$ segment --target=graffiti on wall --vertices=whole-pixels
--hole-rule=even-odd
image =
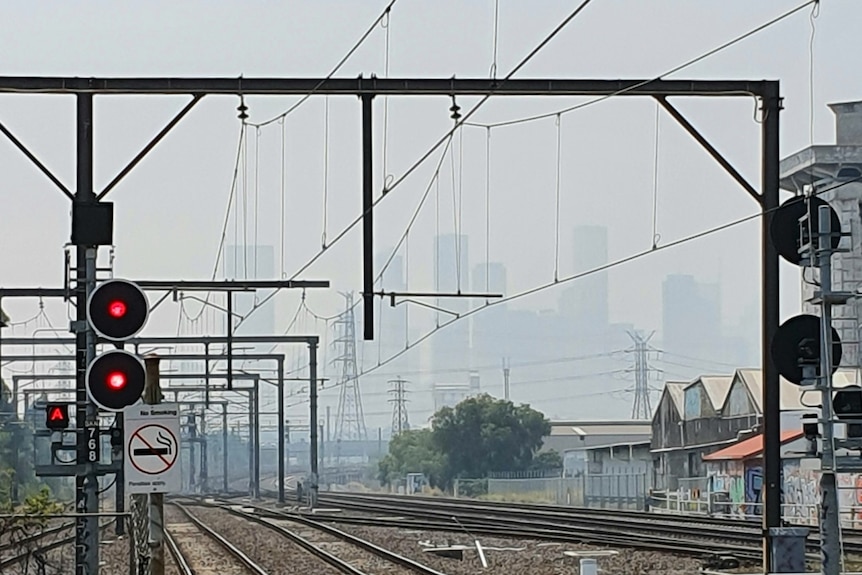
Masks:
[[[723,492],[727,494],[728,503],[726,511],[720,512],[738,516],[753,516],[760,515],[762,496],[762,467],[754,462],[744,465],[740,462],[729,461],[711,463],[708,470],[710,489],[714,492]],[[782,472],[782,514],[786,520],[802,524],[817,524],[818,518],[819,490],[820,470],[801,467],[798,460],[785,460]],[[837,478],[839,499],[839,507],[843,524],[857,526],[862,522],[862,474],[839,474]]]
[[[797,461],[785,461],[784,472],[783,514],[785,518],[799,523],[816,524],[818,516],[817,511],[817,505],[819,501],[819,473],[813,469],[802,469]]]

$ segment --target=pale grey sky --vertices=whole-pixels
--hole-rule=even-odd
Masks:
[[[222,1],[124,3],[83,0],[75,2],[4,2],[0,31],[0,74],[91,76],[324,76],[385,7],[385,1],[252,2]],[[109,197],[116,205],[116,273],[129,278],[208,278],[212,271],[233,172],[239,125],[235,97],[207,97]],[[698,2],[605,0],[593,3],[519,73],[516,77],[641,78],[654,77],[802,3],[797,1],[702,0]],[[655,104],[643,98],[618,98],[562,117],[561,276],[571,273],[570,228],[593,222],[609,226],[611,261],[644,249],[651,243]],[[508,266],[509,295],[553,279],[556,126],[552,119],[492,130],[490,255]],[[610,273],[611,319],[651,330],[661,328],[661,281],[667,273],[692,273],[702,280],[721,281],[725,322],[735,324],[759,302],[759,222],[753,222],[620,267]],[[62,281],[62,247],[69,235],[69,202],[5,140],[0,140],[0,214],[0,284],[4,286],[59,286]],[[401,77],[487,77],[492,62],[493,0],[397,1],[390,20],[390,75]],[[669,117],[661,114],[658,229],[663,243],[753,213],[757,205]],[[783,83],[782,157],[810,145],[809,52],[810,7],[767,30],[674,76],[678,78],[779,79]],[[286,236],[284,270],[289,276],[320,249],[323,217],[324,97],[314,97],[286,119]],[[825,104],[862,98],[857,80],[862,2],[834,0],[820,7],[814,46],[814,142],[834,142],[833,116]],[[102,187],[186,101],[179,97],[98,97],[96,107],[96,183]],[[74,101],[70,97],[1,95],[0,117],[70,188],[74,181]],[[346,97],[329,99],[328,238],[332,238],[360,212],[359,100]],[[679,100],[678,106],[752,182],[759,186],[759,131],[752,99]],[[448,98],[397,98],[389,101],[387,172],[398,177],[450,127]],[[562,1],[516,2],[501,0],[497,70],[504,77],[576,4]],[[470,235],[470,266],[483,261],[485,250],[485,129],[469,128],[463,136],[463,233]],[[248,205],[249,242],[258,213],[260,243],[280,243],[281,125],[275,124],[259,131],[259,207]],[[361,289],[360,236],[357,227],[301,277],[332,280],[334,291],[308,294],[309,307],[327,316],[340,310],[338,290]],[[377,246],[392,246],[400,236],[432,173],[435,155],[382,203],[376,217]],[[410,235],[409,289],[432,289],[432,239],[436,224],[433,193]],[[569,98],[491,99],[473,119],[491,122],[559,109],[581,100]],[[337,75],[384,75],[385,30],[379,27]],[[251,121],[262,121],[290,106],[297,98],[247,98]],[[782,311],[785,317],[799,310],[798,269],[783,265]],[[145,334],[176,333],[177,306],[169,302],[153,314]],[[440,188],[441,232],[452,232],[452,180],[448,162]],[[529,310],[554,307],[559,292],[555,288],[512,304]],[[278,331],[284,330],[299,299],[296,293],[279,295]],[[16,320],[36,314],[37,302],[3,302]],[[248,196],[254,195],[256,131],[249,135]],[[383,99],[377,99],[377,145],[382,157]],[[412,325],[430,327],[431,314],[411,308]],[[65,309],[48,305],[55,326],[64,324]],[[458,102],[465,111],[478,100],[464,97]],[[382,185],[380,157],[375,180]]]

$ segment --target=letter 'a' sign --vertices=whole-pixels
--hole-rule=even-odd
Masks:
[[[125,407],[124,412],[124,465],[126,494],[165,493],[177,493],[181,490],[180,453],[180,421],[178,404],[141,404]]]

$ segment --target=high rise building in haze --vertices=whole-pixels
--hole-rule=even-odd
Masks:
[[[566,319],[573,322],[575,331],[580,334],[602,333],[607,329],[609,312],[608,293],[608,276],[605,270],[572,280],[570,287],[563,289],[559,302],[560,312]],[[573,274],[583,273],[607,264],[608,260],[608,233],[606,227],[585,225],[573,228],[574,267]]]
[[[666,276],[662,288],[662,320],[661,347],[669,361],[688,363],[694,367],[675,366],[674,370],[685,376],[702,374],[705,366],[709,370],[709,362],[722,362],[726,360],[726,356],[723,343],[719,291],[718,284],[698,283],[692,275],[675,274]],[[698,360],[703,364],[697,365]]]
[[[444,234],[435,237],[434,256],[434,290],[441,293],[470,292],[469,244],[467,235]],[[450,374],[457,381],[466,381],[470,366],[470,329],[468,321],[458,321],[446,329],[446,333],[434,338],[432,366],[432,371],[437,372],[441,370],[459,370]],[[464,298],[437,298],[433,305],[457,313],[462,313],[468,310],[471,302]],[[451,320],[452,315],[440,312],[438,317],[441,324]]]

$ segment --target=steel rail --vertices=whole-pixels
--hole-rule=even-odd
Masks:
[[[762,534],[758,528],[759,524],[743,523],[715,518],[711,521],[689,517],[681,521],[675,516],[630,511],[621,513],[611,510],[573,508],[572,510],[557,508],[552,511],[527,510],[505,505],[485,505],[486,502],[466,501],[456,503],[438,498],[417,498],[412,502],[413,496],[394,497],[383,495],[328,493],[321,497],[321,502],[359,511],[426,518],[431,515],[451,520],[452,515],[458,515],[460,521],[469,518],[478,518],[479,522],[493,520],[498,525],[517,526],[519,522],[541,522],[571,529],[588,524],[595,525],[600,529],[612,526],[616,529],[636,530],[640,533],[647,530],[663,533],[665,537],[674,534],[689,538],[693,535],[703,539],[732,540],[749,545],[760,545]],[[846,552],[862,554],[862,540],[856,537],[845,537],[844,548]],[[819,535],[811,533],[807,546],[811,551],[819,548]]]
[[[36,549],[32,549],[6,559],[0,560],[0,573],[4,573],[5,569],[18,564],[24,561],[35,553],[40,552],[50,551],[75,542],[75,535],[71,535],[51,542],[43,545]],[[32,542],[56,533],[61,531],[54,527],[53,533],[45,532],[34,538],[28,538]],[[107,528],[115,522],[115,518],[99,526],[102,530]],[[60,526],[67,528],[72,526]]]
[[[196,575],[186,558],[181,552],[177,543],[166,527],[163,530],[165,544],[177,567],[181,574],[182,575]]]
[[[289,520],[328,534],[362,549],[390,562],[406,568],[422,575],[444,575],[446,574],[351,534],[342,531],[334,527],[310,519],[298,514],[282,512],[273,512],[268,509],[254,505],[246,506],[255,509],[254,513],[243,512],[224,505],[216,505],[216,506],[238,516],[276,530],[293,539],[294,534],[288,530],[266,521],[261,514],[266,514],[272,519]]]
[[[206,535],[216,542],[232,556],[240,562],[248,571],[257,575],[269,575],[266,571],[250,558],[245,553],[217,532],[191,513],[188,509],[178,502],[171,502],[170,504],[181,510],[188,519],[193,523]]]
[[[244,513],[226,506],[214,505],[213,507],[224,510],[234,515],[241,517],[246,520],[254,522],[274,531],[290,540],[297,545],[342,573],[349,575],[367,575],[367,574],[345,561],[325,550],[315,545],[306,539],[282,526],[274,524],[254,515]]]
[[[29,535],[17,541],[7,541],[0,543],[0,553],[8,551],[16,547],[30,543],[51,535],[56,534],[74,527],[74,523],[70,522],[61,525],[49,528],[40,532]]]

